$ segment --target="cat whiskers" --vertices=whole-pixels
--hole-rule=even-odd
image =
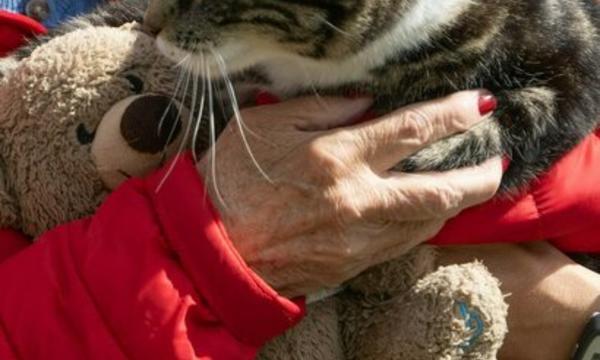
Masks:
[[[239,114],[239,105],[237,101],[237,98],[233,84],[227,70],[225,61],[222,55],[212,48],[211,50],[216,61],[224,83],[226,86],[226,90],[230,99],[230,103],[235,113],[236,108]],[[239,119],[239,122],[245,131],[264,142],[271,142],[267,139],[266,139],[249,128],[244,121],[242,116],[240,116],[235,119]],[[224,109],[224,105],[221,98],[222,111]],[[225,116],[227,114],[222,114]]]
[[[162,115],[157,128],[157,135],[161,134],[164,123],[169,112],[174,103],[178,97],[180,88],[184,78],[183,73],[184,73],[183,68],[183,64],[189,60],[189,56],[186,56],[179,65],[177,75],[177,80],[175,88],[172,96],[168,105]],[[174,124],[169,135],[168,140],[163,149],[163,156],[167,155],[166,154],[167,145],[171,139],[174,132],[176,128],[175,124]],[[179,107],[178,110],[179,113]]]
[[[348,40],[355,46],[361,47],[361,40],[360,36],[348,32],[342,29],[335,25],[325,18],[319,15],[316,15],[316,19],[320,21],[325,25]]]
[[[202,118],[203,118],[206,99],[206,95],[208,83],[208,79],[205,75],[206,62],[203,54],[200,57],[199,72],[200,73],[196,75],[201,77],[202,83],[201,96],[197,119],[192,136],[192,152],[195,164],[198,162],[198,155],[196,150],[198,143],[198,138],[200,131],[200,127],[202,123]]]
[[[353,34],[349,33],[338,27],[329,21],[325,18],[319,15],[315,15],[315,19],[316,18],[324,24],[340,34],[346,36],[347,38],[354,39],[355,37]]]
[[[160,190],[172,172],[186,145],[188,145],[190,136],[194,161],[198,162],[196,149],[197,147],[203,119],[206,115],[209,124],[209,139],[210,173],[208,177],[214,189],[217,199],[212,199],[219,201],[223,207],[228,208],[218,185],[218,178],[216,152],[216,129],[214,108],[215,100],[223,100],[215,98],[215,86],[212,78],[210,64],[202,54],[198,61],[187,56],[176,65],[179,69],[188,69],[188,71],[179,71],[176,87],[170,102],[161,119],[158,130],[160,134],[169,110],[179,98],[186,99],[191,82],[192,86],[190,117],[177,152],[164,176],[157,187],[156,192]],[[216,50],[210,49],[219,72],[223,80],[233,113],[233,117],[238,127],[242,142],[254,165],[262,176],[269,182],[274,183],[260,165],[252,150],[246,134],[247,132],[260,139],[260,136],[247,127],[242,118],[234,87],[228,74],[224,59]],[[169,142],[175,134],[177,122],[174,123],[163,151],[164,156],[166,157]]]
[[[299,69],[301,69],[305,77],[305,82],[309,84],[310,87],[312,92],[315,96],[316,99],[318,103],[324,110],[328,109],[328,107],[326,103],[323,99],[321,95],[318,91],[311,77],[309,72],[301,61],[297,61],[296,64],[297,65]]]
[[[256,158],[246,137],[245,130],[250,131],[243,121],[233,84],[228,74],[225,62],[221,54],[220,54],[212,48],[209,48],[213,56],[224,81],[234,115],[234,119],[239,129],[240,135],[244,145],[253,163],[262,176],[270,183],[274,183],[273,181],[263,169]],[[210,70],[207,66],[207,70],[210,71]],[[208,75],[210,79],[210,72]]]
[[[209,133],[210,139],[209,148],[211,160],[211,170],[210,170],[213,187],[218,200],[223,207],[227,208],[227,205],[220,192],[218,185],[216,163],[216,135],[215,122],[214,109],[213,86],[211,76],[210,66],[205,61],[204,65],[203,74],[208,83],[208,107]]]
[[[192,127],[193,121],[193,116],[196,105],[198,88],[198,75],[196,75],[194,71],[186,71],[185,84],[180,98],[185,99],[192,77],[192,94],[189,118],[180,144],[175,156],[165,174],[158,185],[155,191],[158,193],[172,172],[184,149],[188,141]],[[166,157],[167,149],[177,128],[178,121],[175,121],[163,149],[163,157]],[[159,135],[165,117],[173,103],[180,97],[176,89],[175,93],[168,106],[159,125]],[[190,61],[190,57],[186,56],[178,66],[184,67],[197,66],[193,63],[187,63]],[[178,106],[178,120],[181,116],[181,112]]]

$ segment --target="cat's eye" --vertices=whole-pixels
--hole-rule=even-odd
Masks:
[[[76,129],[76,135],[78,142],[82,145],[87,145],[91,144],[94,140],[95,136],[95,131],[90,131],[86,128],[84,124],[79,124]]]
[[[144,83],[142,79],[135,75],[130,74],[125,76],[125,79],[129,82],[130,86],[130,88],[133,92],[137,94],[141,94],[144,88]]]

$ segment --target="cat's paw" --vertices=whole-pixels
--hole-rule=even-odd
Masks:
[[[477,165],[491,158],[502,154],[501,130],[496,121],[486,121],[481,123],[464,133],[458,134],[439,141],[426,147],[398,164],[395,168],[395,170],[406,172],[439,171],[443,171]]]

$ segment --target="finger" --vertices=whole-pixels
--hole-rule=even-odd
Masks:
[[[391,222],[376,224],[374,223],[353,228],[346,233],[348,239],[342,260],[335,268],[338,273],[327,285],[337,285],[359,274],[368,268],[399,257],[406,254],[411,250],[436,236],[443,227],[446,221],[439,219],[434,220],[406,222],[402,223],[396,222]]]
[[[496,99],[484,90],[461,92],[441,99],[408,106],[372,122],[359,124],[348,129],[353,136],[357,145],[357,150],[362,156],[374,169],[382,171],[388,170],[405,158],[432,143],[457,133],[463,132],[489,116],[490,110],[495,108]]]
[[[355,227],[348,231],[346,246],[331,247],[323,254],[313,249],[314,245],[306,252],[300,251],[296,254],[299,258],[293,261],[294,265],[277,269],[277,277],[269,282],[281,292],[294,295],[308,294],[318,289],[333,288],[354,277],[370,267],[400,256],[406,253],[416,246],[435,236],[444,223],[440,220],[402,223],[373,224]],[[263,263],[261,268],[254,268],[260,273],[273,273],[273,269],[267,269]],[[307,238],[301,243],[310,243]]]
[[[257,107],[245,110],[247,112],[260,111],[260,116],[250,116],[258,121],[264,121],[268,119],[277,123],[291,124],[304,131],[313,131],[326,130],[346,124],[350,123],[360,117],[369,109],[372,104],[372,99],[365,97],[352,99],[339,97],[302,97],[271,105]]]
[[[437,179],[438,183],[446,183],[459,194],[455,208],[449,210],[448,215],[453,216],[466,209],[485,202],[493,198],[499,190],[501,184],[503,173],[503,166],[501,158],[493,158],[478,166],[455,170],[444,173],[433,173],[429,175]]]
[[[365,216],[371,219],[387,219],[395,221],[408,221],[434,219],[447,219],[455,216],[463,210],[491,199],[497,192],[501,182],[502,174],[502,162],[500,158],[494,158],[478,166],[450,171],[443,173],[402,174],[398,173],[390,173],[388,177],[381,179],[377,186],[378,197],[363,206]]]

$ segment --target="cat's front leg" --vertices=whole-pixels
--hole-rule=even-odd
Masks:
[[[586,129],[577,128],[569,123],[581,124],[584,120],[571,119],[574,115],[560,109],[556,91],[546,87],[531,87],[521,89],[500,92],[496,94],[499,100],[498,109],[491,115],[489,120],[482,122],[466,132],[447,138],[425,148],[399,164],[397,170],[409,172],[426,171],[443,171],[480,164],[493,156],[503,156],[512,161],[503,179],[502,192],[519,189],[545,170],[561,155],[585,136]]]

